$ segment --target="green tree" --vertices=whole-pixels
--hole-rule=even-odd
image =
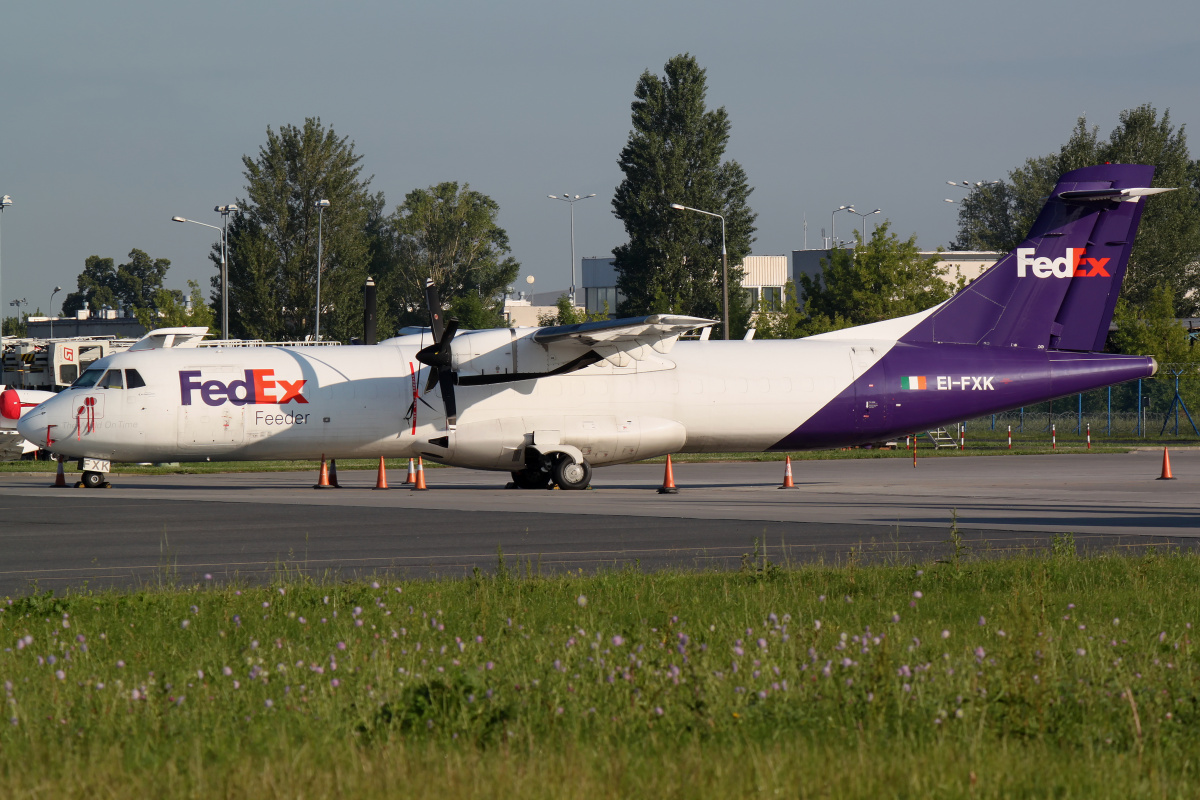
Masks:
[[[920,254],[915,233],[904,241],[890,231],[890,221],[886,220],[874,230],[870,240],[864,244],[860,232],[854,231],[855,249],[833,249],[829,259],[821,261],[822,271],[815,276],[799,275],[801,294],[809,320],[800,327],[803,336],[895,318],[927,309],[949,298],[954,290],[945,280],[947,269],[937,266],[938,257],[925,257]]]
[[[556,312],[538,315],[537,322],[539,326],[549,326],[579,324],[586,322],[604,321],[609,319],[609,309],[606,301],[602,311],[590,313],[583,309],[577,309],[572,305],[568,295],[562,294],[556,302]]]
[[[1154,356],[1161,368],[1154,379],[1146,382],[1144,389],[1151,396],[1151,407],[1161,411],[1166,409],[1174,392],[1174,376],[1171,371],[1183,371],[1184,377],[1179,390],[1194,415],[1200,407],[1200,382],[1198,374],[1200,367],[1200,353],[1191,342],[1185,329],[1177,319],[1172,289],[1163,283],[1152,291],[1149,301],[1139,306],[1123,298],[1118,300],[1114,313],[1115,330],[1109,335],[1108,348],[1119,353]],[[1114,401],[1120,407],[1136,408],[1136,383],[1128,383],[1114,389]]]
[[[0,335],[6,336],[23,337],[27,336],[27,320],[29,315],[22,311],[19,316],[9,316],[4,318],[1,326],[0,324]]]
[[[1122,295],[1136,304],[1147,303],[1160,283],[1170,286],[1179,310],[1194,314],[1200,306],[1200,167],[1190,159],[1184,128],[1174,129],[1168,109],[1160,118],[1154,108],[1147,104],[1121,112],[1119,124],[1105,141],[1099,138],[1096,126],[1089,127],[1085,118],[1079,118],[1067,142],[1054,154],[1030,159],[1009,174],[1009,182],[975,187],[964,201],[959,216],[959,230],[953,248],[1007,251],[1017,246],[1028,232],[1043,203],[1063,172],[1104,162],[1149,164],[1155,166],[1154,187],[1176,187],[1180,190],[1156,197],[1147,202],[1130,260]]]
[[[144,251],[134,248],[128,255],[129,262],[115,267],[113,259],[92,255],[85,260],[85,267],[77,279],[77,291],[67,295],[63,302],[63,314],[69,316],[84,308],[97,312],[105,306],[124,309],[134,314],[139,309],[151,309],[155,307],[155,299],[171,263],[169,259],[153,259]]]
[[[369,232],[383,210],[383,195],[369,193],[371,178],[362,176],[361,160],[351,140],[322,125],[320,118],[307,118],[302,126],[285,125],[277,131],[267,128],[267,140],[255,157],[242,156],[248,198],[238,200],[242,213],[232,218],[229,229],[230,333],[235,336],[273,340],[298,339],[314,333],[319,225],[321,234],[323,267],[321,273],[321,337],[346,341],[362,332],[363,288],[373,253]],[[220,272],[213,279],[213,308],[220,308]],[[219,242],[209,256],[220,270]],[[330,201],[319,221],[318,200]]]
[[[68,294],[63,302],[62,311],[65,316],[75,316],[76,312],[85,309],[95,312],[106,306],[114,307],[118,305],[116,272],[113,258],[103,258],[97,255],[91,255],[85,259],[85,267],[77,278],[77,291]]]
[[[740,163],[723,160],[731,129],[726,109],[706,109],[706,73],[688,53],[671,57],[661,78],[647,70],[639,77],[632,106],[632,132],[617,161],[625,177],[617,188],[612,203],[615,216],[623,222],[629,241],[613,249],[619,289],[626,298],[617,311],[627,316],[669,312],[719,319],[722,307],[721,223],[712,217],[670,208],[672,202],[724,216],[729,267],[731,327],[743,328],[749,315],[741,288],[741,260],[750,253],[756,216],[747,203],[752,190]]]
[[[163,288],[163,282],[171,262],[164,258],[153,259],[146,252],[134,248],[129,254],[129,262],[118,266],[115,276],[115,289],[118,298],[124,308],[134,310],[155,308],[158,294]]]
[[[139,322],[149,330],[171,327],[191,327],[204,326],[213,329],[216,316],[212,308],[204,301],[199,284],[195,281],[188,280],[190,309],[181,291],[162,288],[157,290],[150,306],[137,309],[135,314]]]
[[[381,295],[389,305],[394,316],[405,324],[428,325],[428,314],[424,299],[426,279],[432,278],[443,301],[464,328],[504,327],[503,292],[518,275],[520,265],[511,255],[507,232],[497,224],[499,205],[488,196],[456,182],[447,182],[411,191],[380,228],[381,252],[388,266],[381,268]]]
[[[753,323],[756,329],[755,339],[791,339],[804,335],[805,327],[808,322],[803,310],[803,306],[794,282],[789,280],[784,287],[782,308],[778,310],[772,309],[765,297],[761,299]]]

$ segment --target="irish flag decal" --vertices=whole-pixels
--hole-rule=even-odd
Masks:
[[[903,376],[901,379],[901,386],[902,390],[926,390],[926,376]]]

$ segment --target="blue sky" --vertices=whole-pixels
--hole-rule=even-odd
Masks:
[[[169,222],[175,214],[218,225],[211,207],[245,196],[241,156],[257,152],[267,129],[317,116],[353,141],[392,209],[408,190],[446,180],[465,182],[496,199],[516,257],[541,291],[567,286],[570,250],[567,207],[546,194],[598,194],[576,206],[576,255],[605,255],[625,237],[609,203],[621,176],[615,161],[628,136],[634,85],[643,70],[659,71],[671,55],[690,51],[708,71],[710,107],[726,106],[733,126],[728,155],[742,163],[755,190],[750,201],[759,215],[755,254],[781,254],[802,246],[804,217],[815,247],[834,207],[852,202],[865,211],[879,207],[901,235],[917,234],[922,247],[945,245],[955,233],[954,180],[1000,178],[1025,159],[1057,149],[1081,114],[1107,135],[1121,110],[1149,102],[1194,133],[1200,117],[1200,5],[1191,0],[972,3],[919,0],[910,3],[692,2],[274,2],[181,4],[134,1],[13,3],[0,12],[0,192],[15,199],[2,218],[2,298],[6,317],[14,296],[46,309],[55,284],[71,291],[88,255],[122,258],[134,247],[173,261],[166,283],[180,289],[190,277],[208,285],[210,230]],[[841,213],[837,223],[843,235],[857,219]]]

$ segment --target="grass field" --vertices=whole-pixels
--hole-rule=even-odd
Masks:
[[[1009,560],[972,561],[960,550],[947,563],[878,567],[777,565],[752,554],[732,573],[620,572],[545,578],[498,558],[496,573],[465,580],[320,584],[283,575],[270,587],[207,584],[125,593],[37,595],[0,602],[0,677],[6,697],[0,732],[0,797],[190,796],[269,797],[619,797],[642,796],[1157,797],[1195,794],[1200,754],[1200,664],[1191,637],[1200,618],[1200,557],[1176,552],[1080,558],[1066,536],[1048,552]]]

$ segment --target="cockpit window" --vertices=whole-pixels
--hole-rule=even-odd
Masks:
[[[128,389],[142,388],[146,386],[145,382],[140,375],[135,369],[125,369],[126,385]]]
[[[71,388],[90,388],[94,386],[104,373],[103,369],[86,369],[71,386]]]
[[[97,384],[98,388],[113,388],[120,389],[124,388],[121,369],[111,369],[105,375]]]

